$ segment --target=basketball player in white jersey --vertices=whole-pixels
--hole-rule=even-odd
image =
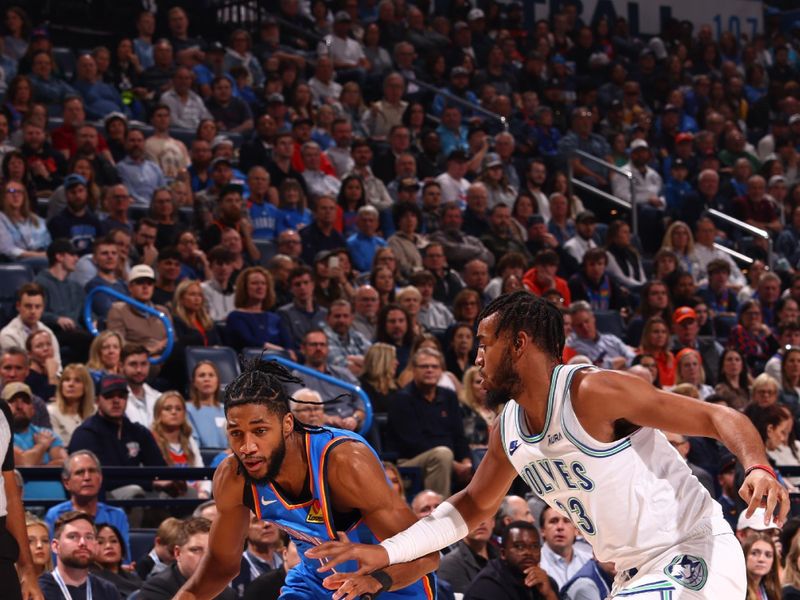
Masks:
[[[591,544],[598,561],[615,563],[618,573],[610,598],[642,600],[744,600],[746,592],[745,563],[740,545],[722,516],[721,509],[693,475],[659,430],[719,439],[745,467],[746,476],[739,493],[748,504],[748,516],[761,505],[781,526],[789,510],[788,494],[774,477],[758,433],[746,417],[733,410],[658,390],[637,377],[584,365],[566,366],[560,364],[564,342],[562,318],[557,306],[521,290],[494,300],[483,311],[478,329],[479,348],[476,361],[491,399],[508,401],[491,435],[488,452],[468,487],[440,505],[431,515],[376,546],[331,542],[308,551],[309,556],[330,559],[320,570],[327,570],[346,560],[359,560],[362,574],[419,557],[460,540],[481,521],[493,516],[517,473],[550,506],[569,517]],[[335,573],[326,579],[326,587],[337,590],[334,600],[358,598],[360,581]]]

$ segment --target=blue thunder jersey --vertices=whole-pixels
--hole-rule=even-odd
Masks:
[[[304,434],[309,470],[308,478],[309,488],[302,499],[289,498],[275,483],[257,483],[250,480],[245,484],[243,501],[259,518],[271,522],[289,535],[297,547],[302,562],[287,574],[286,584],[281,592],[281,599],[300,598],[330,598],[333,592],[322,587],[322,580],[332,572],[319,573],[315,571],[323,561],[306,558],[304,553],[311,547],[329,541],[337,541],[337,531],[344,531],[350,540],[357,543],[376,544],[380,542],[363,521],[361,513],[357,511],[345,514],[338,513],[333,509],[327,478],[327,458],[332,449],[342,443],[362,443],[371,449],[377,460],[377,455],[360,435],[350,431],[332,428],[308,429]],[[428,575],[413,584],[402,589],[381,594],[382,597],[410,600],[432,600],[435,596],[435,581],[432,575]],[[335,567],[337,572],[351,572],[357,570],[357,564],[351,561]]]

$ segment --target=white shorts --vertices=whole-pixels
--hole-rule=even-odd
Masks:
[[[624,573],[617,575],[610,599],[656,600],[745,600],[747,588],[745,562],[740,543],[732,532],[713,535],[709,533],[691,538],[646,563],[631,577]]]

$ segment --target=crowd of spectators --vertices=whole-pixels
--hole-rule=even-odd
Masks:
[[[203,555],[214,514],[213,499],[179,521],[154,510],[125,512],[103,501],[136,498],[210,498],[210,482],[166,479],[103,483],[102,466],[215,466],[224,454],[223,373],[214,361],[186,362],[186,348],[224,346],[273,352],[366,390],[378,417],[367,439],[388,459],[419,474],[423,490],[411,505],[419,517],[469,481],[481,458],[498,411],[489,407],[475,366],[477,316],[488,300],[522,288],[560,305],[566,323],[564,361],[629,371],[661,388],[744,411],[757,427],[787,489],[798,492],[800,386],[800,36],[768,26],[752,39],[670,18],[654,37],[635,35],[624,17],[582,20],[578,2],[564,1],[552,17],[527,24],[523,3],[492,0],[438,2],[281,0],[245,28],[220,20],[217,38],[195,34],[190,14],[176,5],[162,13],[141,12],[129,29],[93,48],[55,48],[50,31],[19,6],[6,7],[0,57],[0,258],[28,273],[0,326],[0,395],[12,410],[16,465],[62,467],[61,480],[24,482],[26,506],[44,518],[29,517],[30,541],[47,599],[60,596],[51,561],[75,564],[90,545],[93,556],[66,586],[91,587],[96,598],[170,599]],[[439,593],[481,598],[604,598],[614,566],[597,563],[569,520],[531,500],[516,483],[495,521],[484,523],[449,552],[442,564]],[[748,567],[749,598],[800,598],[798,520],[778,530],[743,518],[736,490],[742,467],[712,440],[671,436],[671,443],[714,497],[742,540]],[[220,598],[276,597],[284,577],[299,558],[273,525],[252,521],[240,576]],[[368,412],[361,399],[324,380],[307,377],[291,408],[304,423],[361,430]],[[131,556],[129,526],[159,528],[147,556]],[[87,294],[102,285],[131,298],[136,306],[99,293],[90,303],[96,338],[82,320]],[[164,322],[139,306],[163,312],[176,334],[170,353]],[[630,204],[627,211],[588,190],[588,185]],[[387,462],[387,477],[405,494],[401,474]],[[630,177],[573,153],[577,149],[628,173]],[[718,212],[751,226],[743,230]]]

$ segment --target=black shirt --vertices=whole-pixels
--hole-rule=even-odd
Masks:
[[[389,402],[388,413],[388,445],[402,458],[411,458],[439,446],[445,446],[452,449],[456,460],[460,461],[469,456],[469,448],[463,429],[458,399],[454,391],[440,387],[436,388],[435,400],[427,402],[413,381],[393,394]]]
[[[92,595],[92,600],[120,600],[121,596],[115,587],[110,583],[90,574],[89,577],[91,581]],[[52,573],[48,572],[39,577],[38,582],[44,596],[45,600],[64,600],[64,595],[53,577]],[[86,582],[82,586],[78,587],[67,585],[67,589],[70,593],[72,600],[86,600],[87,596],[86,591]]]

